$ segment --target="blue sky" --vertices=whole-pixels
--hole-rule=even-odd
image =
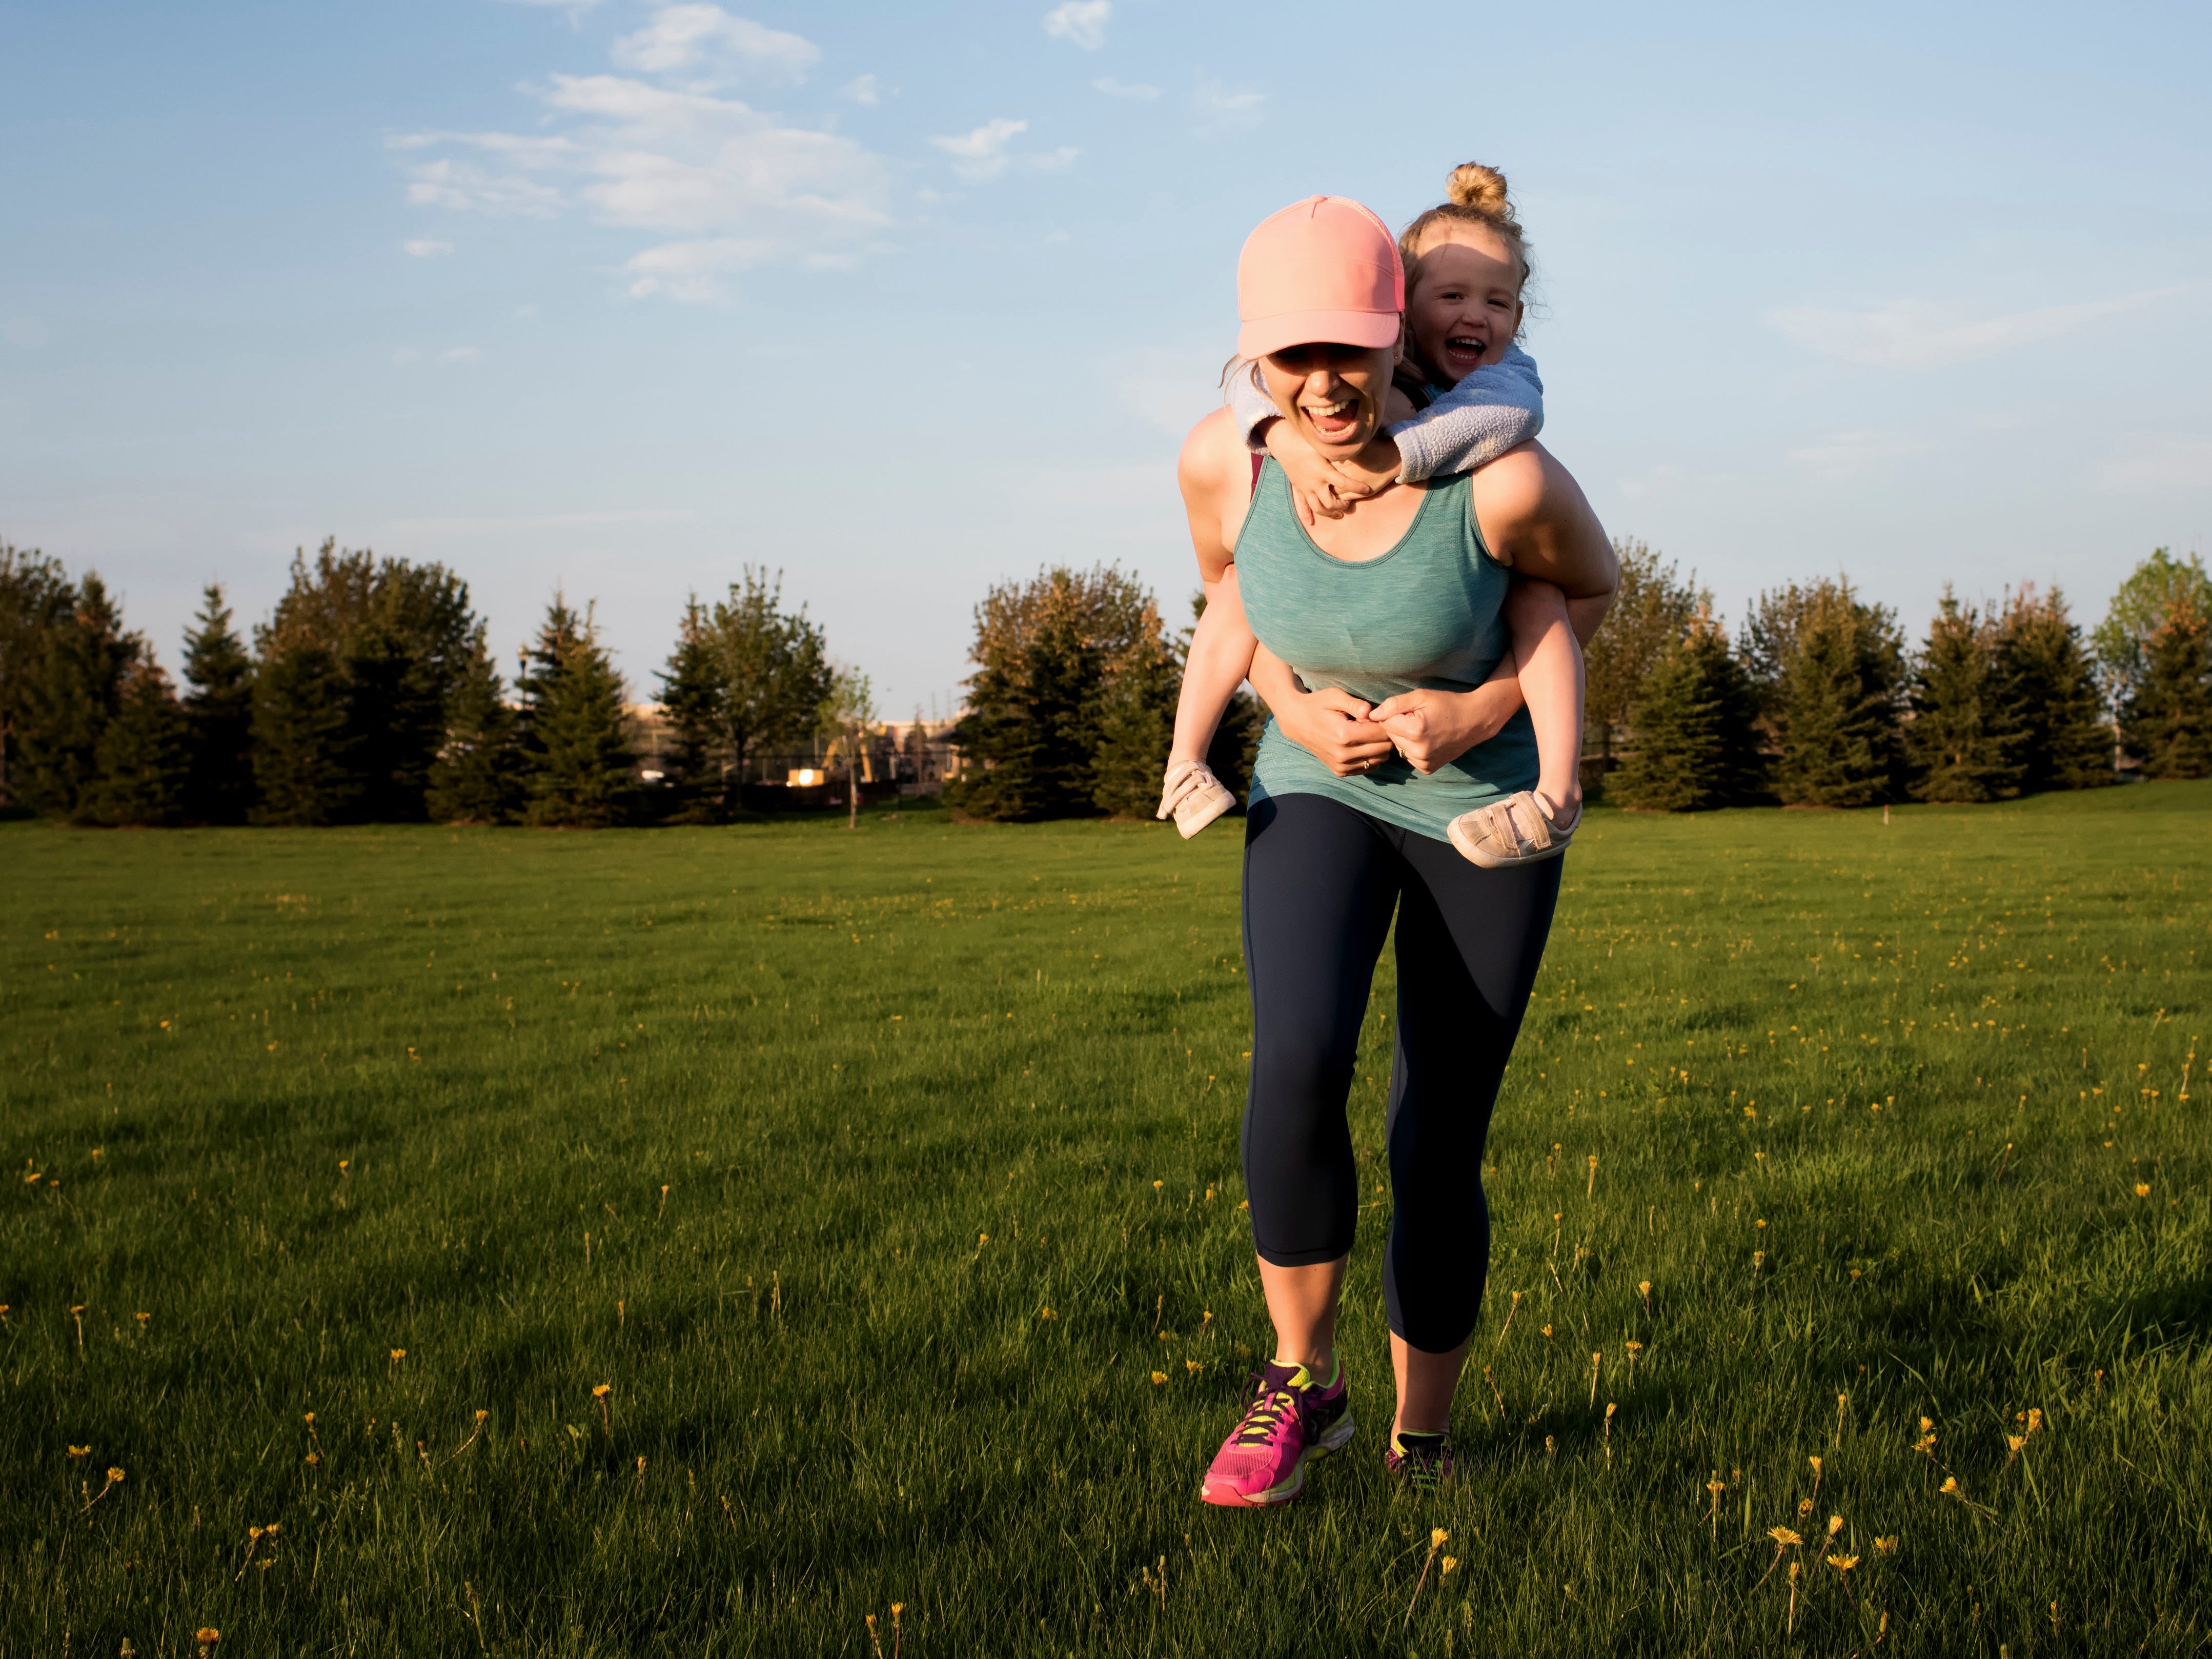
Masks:
[[[2152,545],[2199,548],[2212,517],[2212,160],[2201,112],[2212,11],[2192,8],[1192,5],[1154,0],[891,6],[386,0],[376,4],[0,3],[0,537],[106,574],[169,665],[203,581],[222,579],[246,620],[266,615],[293,550],[325,537],[458,569],[511,650],[556,588],[592,601],[635,690],[649,695],[686,592],[720,590],[746,561],[777,567],[896,716],[957,697],[973,605],[989,584],[1054,561],[1119,560],[1155,586],[1177,622],[1195,579],[1172,482],[1177,437],[1208,406],[1233,334],[1236,250],[1266,212],[1316,190],[1359,197],[1395,224],[1434,201],[1452,163],[1483,159],[1508,173],[1534,243],[1540,308],[1527,339],[1547,376],[1549,445],[1577,473],[1607,525],[1693,567],[1731,615],[1760,586],[1843,569],[1918,631],[1947,579],[1973,597],[2026,580],[2063,586],[2086,622]]]

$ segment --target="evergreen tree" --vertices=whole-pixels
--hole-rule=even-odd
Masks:
[[[1585,723],[1598,737],[1601,768],[1610,770],[1615,736],[1627,723],[1651,672],[1661,658],[1690,636],[1701,612],[1711,612],[1711,594],[1696,587],[1694,573],[1687,581],[1679,579],[1673,562],[1664,562],[1643,542],[1616,539],[1613,544],[1619,568],[1617,586],[1602,628],[1585,647]]]
[[[120,611],[98,576],[88,573],[71,595],[67,608],[44,632],[38,659],[23,690],[20,732],[21,796],[26,804],[54,817],[84,817],[100,774],[98,748],[103,732],[120,705],[126,673],[144,653],[143,641],[123,631]]]
[[[185,638],[185,675],[188,688],[184,702],[189,759],[185,812],[193,819],[211,823],[243,823],[256,800],[252,747],[253,705],[252,663],[234,629],[221,585],[210,583],[204,591],[204,604]]]
[[[1146,597],[1137,628],[1103,665],[1103,681],[1098,694],[1097,740],[1093,765],[1093,801],[1101,811],[1119,817],[1151,819],[1156,812],[1173,731],[1180,677],[1176,656],[1166,641],[1157,606]]]
[[[954,738],[975,765],[947,793],[948,803],[974,816],[1010,821],[1085,815],[1096,811],[1096,773],[1107,664],[1124,653],[1143,629],[1152,599],[1139,584],[1112,566],[1081,572],[1062,567],[1046,569],[1030,582],[994,586],[975,611],[977,633],[970,654],[979,671],[969,681],[969,708]]]
[[[2193,778],[2212,773],[2212,644],[2208,644],[2208,617],[2191,593],[2182,592],[2172,599],[2163,623],[2145,643],[2141,672],[2121,717],[2122,737],[2128,750],[2140,759],[2145,775],[2154,778]]]
[[[672,799],[670,817],[680,823],[713,823],[722,816],[726,799],[721,764],[729,690],[712,617],[694,595],[687,600],[676,647],[660,677],[667,736],[660,761]]]
[[[626,821],[636,791],[621,679],[598,640],[592,612],[577,615],[556,595],[518,684],[523,700],[520,736],[526,823],[540,827],[605,828]]]
[[[248,815],[255,823],[296,827],[351,822],[358,814],[364,786],[356,759],[349,689],[338,658],[330,648],[307,637],[272,652],[264,636],[263,654],[255,673],[252,757],[258,800]]]
[[[2018,735],[1998,690],[1994,630],[1972,606],[1961,606],[1947,586],[1920,657],[1911,695],[1914,718],[1904,732],[1917,773],[1911,793],[1919,799],[1936,802],[1971,803],[2008,798],[2018,793]]]
[[[155,827],[173,824],[185,809],[191,762],[186,718],[167,676],[149,659],[141,659],[126,671],[117,711],[104,728],[98,744],[99,778],[81,810],[82,817],[108,825]]]
[[[514,821],[520,798],[514,712],[506,702],[501,678],[479,623],[473,638],[471,653],[450,703],[445,741],[432,765],[426,793],[426,808],[432,821],[445,823],[498,824]]]
[[[1846,807],[1875,804],[1893,798],[1902,768],[1899,700],[1905,676],[1903,647],[1889,611],[1858,602],[1847,583],[1822,581],[1804,591],[1790,619],[1788,654],[1781,659],[1775,689],[1780,752],[1776,769],[1778,790],[1785,804]]]
[[[0,805],[17,805],[21,786],[16,780],[26,699],[42,659],[49,631],[70,613],[76,594],[59,562],[34,550],[24,551],[0,541]]]
[[[1628,712],[1636,746],[1607,782],[1608,795],[1629,806],[1647,811],[1684,811],[1745,804],[1759,792],[1761,766],[1755,694],[1745,669],[1730,652],[1726,635],[1711,616],[1708,604],[1693,615],[1685,634],[1653,661]]]
[[[352,778],[348,813],[379,821],[417,821],[426,815],[429,769],[445,741],[447,707],[468,669],[476,625],[465,585],[438,564],[421,565],[338,548],[327,539],[313,563],[295,554],[289,586],[258,640],[264,659],[306,646],[325,651],[339,668],[347,720],[343,751]]]
[[[2032,583],[2010,595],[1995,628],[1996,691],[2008,725],[2018,735],[2019,786],[2022,793],[2098,787],[2113,782],[2112,731],[2103,717],[2093,659],[2060,592],[2039,595]]]

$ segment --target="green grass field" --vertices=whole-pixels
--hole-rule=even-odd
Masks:
[[[2212,908],[2212,785],[2159,785],[1979,809],[1593,818],[1570,860],[1559,920],[1492,1137],[1495,1271],[1455,1421],[1464,1479],[1436,1499],[1394,1494],[1379,1465],[1390,1404],[1376,1253],[1389,1200],[1378,1151],[1388,1029],[1375,1018],[1352,1112],[1372,1206],[1354,1262],[1345,1337],[1361,1433],[1287,1510],[1233,1515],[1197,1503],[1198,1480],[1268,1339],[1249,1250],[1237,1147],[1249,1020],[1238,952],[1236,827],[1185,843],[1152,826],[959,827],[933,811],[694,832],[83,832],[4,826],[4,1191],[0,1193],[0,1653],[186,1656],[211,1626],[224,1659],[264,1655],[975,1655],[2187,1654],[2212,1646],[2212,1244],[2204,1033]]]

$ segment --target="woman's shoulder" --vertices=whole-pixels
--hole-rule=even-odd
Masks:
[[[1218,489],[1235,481],[1240,472],[1249,477],[1250,453],[1237,427],[1233,411],[1224,406],[1202,417],[1191,429],[1183,442],[1178,460],[1178,476],[1187,493],[1194,489]]]

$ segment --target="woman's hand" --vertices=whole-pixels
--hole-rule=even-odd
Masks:
[[[1433,774],[1472,748],[1495,735],[1522,703],[1520,690],[1509,658],[1502,666],[1505,672],[1468,692],[1418,690],[1391,697],[1375,706],[1368,716],[1370,723],[1389,735],[1398,752],[1421,774]]]
[[[1321,759],[1336,775],[1349,776],[1371,770],[1392,753],[1389,735],[1369,719],[1370,705],[1334,687],[1308,692],[1298,683],[1291,670],[1261,645],[1254,653],[1249,677],[1253,687],[1267,705],[1283,734]]]

